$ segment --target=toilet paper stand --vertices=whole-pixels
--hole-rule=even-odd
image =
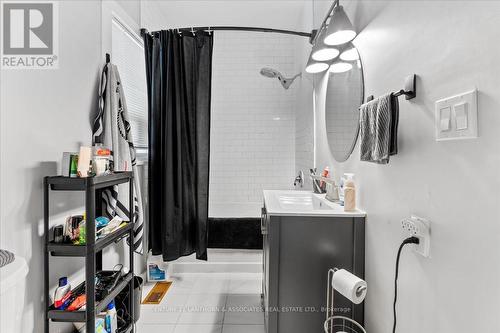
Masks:
[[[327,300],[326,315],[326,319],[324,323],[324,333],[333,333],[334,328],[340,328],[341,332],[366,333],[366,331],[359,323],[352,319],[344,316],[334,316],[334,296],[335,290],[332,284],[334,274],[340,269],[334,268],[328,270],[327,285]],[[356,291],[357,296],[359,296],[368,288],[365,286],[359,286]],[[334,323],[338,321],[338,324]]]

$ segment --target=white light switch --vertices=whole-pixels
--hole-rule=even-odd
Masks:
[[[459,130],[466,130],[468,127],[467,105],[466,101],[463,103],[461,103],[454,106],[456,125],[456,129]]]
[[[478,137],[477,118],[478,111],[477,108],[477,90],[474,90],[461,94],[449,97],[436,101],[435,106],[435,130],[436,140],[439,141],[463,139],[470,139]]]
[[[440,130],[443,131],[449,131],[450,129],[451,107],[446,107],[440,110]]]

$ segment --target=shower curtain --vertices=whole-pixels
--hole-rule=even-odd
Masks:
[[[207,260],[207,238],[209,167],[211,79],[212,62],[213,36],[202,31],[180,34],[173,30],[144,34],[148,96],[149,142],[149,247],[154,255],[162,254],[164,261],[170,261],[196,252],[196,259]]]

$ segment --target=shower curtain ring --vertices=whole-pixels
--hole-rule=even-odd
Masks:
[[[212,28],[208,27],[208,34],[211,35],[211,29]]]
[[[191,32],[194,37],[195,35],[194,29],[192,26],[191,28]]]
[[[176,29],[178,34],[181,35],[182,35],[182,33],[178,27],[177,29]]]

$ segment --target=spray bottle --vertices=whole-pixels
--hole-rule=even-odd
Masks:
[[[116,333],[117,329],[118,329],[117,320],[117,312],[115,306],[114,301],[113,301],[108,304],[107,309],[105,320],[105,325],[107,333]]]

